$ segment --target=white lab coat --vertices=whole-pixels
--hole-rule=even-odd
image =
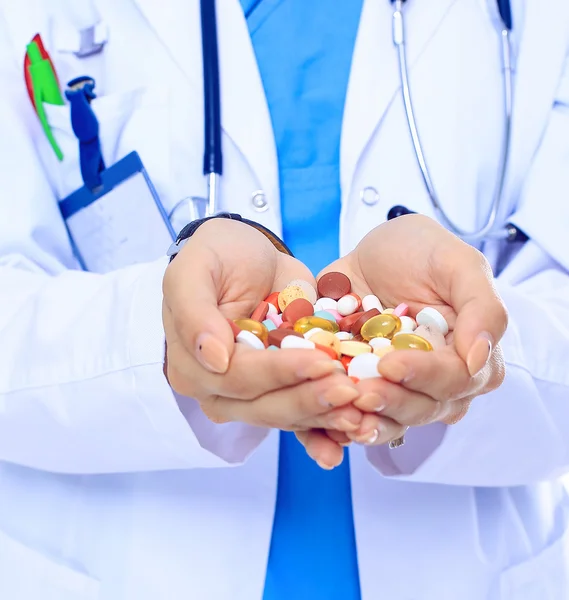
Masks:
[[[79,272],[55,201],[81,184],[67,108],[50,106],[49,116],[67,160],[56,163],[27,98],[21,71],[25,45],[38,30],[51,52],[62,82],[84,73],[96,77],[99,97],[95,102],[107,165],[133,150],[138,150],[168,210],[188,196],[204,195],[199,0],[97,0],[98,11],[108,25],[109,43],[101,56],[80,60],[70,54],[81,18],[90,21],[89,0],[71,0],[76,11],[57,12],[55,2],[0,0],[0,542],[0,597],[12,600],[261,600],[276,496],[278,433],[239,424],[209,424],[192,399],[175,399],[162,373],[161,280],[167,261],[163,258],[104,276]],[[503,210],[532,240],[513,252],[491,243],[484,249],[499,273],[498,287],[510,310],[511,324],[503,342],[508,372],[503,388],[476,400],[468,417],[452,428],[436,425],[410,430],[401,450],[350,448],[353,503],[363,600],[563,600],[569,597],[569,503],[558,478],[569,466],[569,242],[569,2],[550,0],[545,11],[541,3],[514,0],[516,88],[512,152]],[[499,45],[493,0],[432,0],[408,4],[408,50],[417,116],[428,161],[445,208],[464,228],[483,223],[496,182],[503,127]],[[354,55],[341,144],[341,251],[346,253],[398,203],[432,215],[412,149],[400,97],[396,55],[392,45],[389,1],[366,0]],[[278,172],[270,119],[245,20],[238,0],[218,0],[225,175],[221,187],[222,206],[280,231]],[[263,192],[269,209],[258,213],[251,202],[253,192]]]

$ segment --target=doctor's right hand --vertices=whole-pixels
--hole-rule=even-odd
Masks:
[[[246,224],[225,219],[213,219],[200,226],[167,268],[163,284],[163,317],[167,349],[165,373],[172,388],[181,395],[196,399],[207,417],[217,423],[234,421],[291,431],[304,431],[314,428],[351,432],[357,430],[363,414],[351,404],[359,397],[356,386],[346,375],[335,370],[333,361],[325,354],[315,350],[289,349],[276,352],[255,350],[236,343],[227,320],[248,316],[273,291],[281,290],[293,279],[303,279],[315,286],[314,278],[306,267],[295,259],[278,251],[263,234]],[[319,462],[329,464],[341,461],[341,451],[339,447],[330,452],[335,456],[310,455]]]

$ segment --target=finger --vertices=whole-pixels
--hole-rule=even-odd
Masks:
[[[403,425],[410,426],[419,426],[435,421],[444,409],[443,403],[432,398],[422,393],[407,389],[399,384],[391,382],[383,378],[376,378],[361,381],[358,385],[361,395],[355,402],[354,406],[365,412],[388,417]]]
[[[357,430],[360,425],[363,416],[362,411],[358,410],[352,403],[331,410],[323,414],[314,416],[304,420],[299,423],[304,429],[316,429],[335,430],[339,432],[353,432]]]
[[[476,375],[487,363],[491,355],[493,348],[501,339],[507,327],[508,321],[507,311],[493,284],[493,275],[487,260],[482,254],[476,251],[472,251],[472,257],[468,264],[461,264],[453,274],[450,290],[450,303],[457,313],[457,317],[454,329],[454,341],[458,354],[465,362],[471,375]]]
[[[275,390],[251,401],[237,400],[231,397],[217,396],[208,401],[203,403],[204,408],[216,417],[228,421],[242,422],[262,427],[268,427],[282,429],[292,429],[305,423],[311,418],[330,412],[330,406],[340,407],[352,402],[359,396],[356,386],[347,376],[337,372],[315,381],[310,381],[288,388]]]
[[[290,387],[309,380],[316,380],[333,373],[336,369],[333,361],[323,352],[307,349],[284,349],[274,352],[253,349],[237,344],[228,369],[225,374],[215,374],[202,367],[195,358],[184,353],[174,354],[168,364],[169,371],[174,370],[173,377],[169,376],[170,383],[178,393],[195,398],[202,401],[213,395],[217,395],[244,400],[251,400],[278,389]]]
[[[483,371],[475,377],[471,377],[466,365],[458,355],[453,347],[448,346],[440,350],[429,352],[425,352],[417,350],[403,350],[390,353],[382,358],[378,365],[378,372],[386,379],[394,383],[400,383],[406,389],[424,394],[439,401],[451,401],[475,394],[483,388],[488,378],[488,373]]]
[[[332,440],[321,430],[310,430],[296,433],[297,438],[304,447],[308,455],[323,469],[330,470],[338,466],[342,463],[344,455],[344,450],[339,444]]]
[[[363,417],[360,428],[357,432],[347,434],[350,439],[357,443],[367,445],[382,445],[399,438],[403,436],[408,427],[389,418],[382,416],[367,414]]]
[[[351,440],[349,438],[346,433],[339,431],[331,429],[332,430],[326,430],[326,434],[327,434],[329,438],[337,443],[341,446],[347,446],[351,444]]]

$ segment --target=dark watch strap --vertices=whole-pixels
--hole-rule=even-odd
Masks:
[[[262,225],[253,221],[244,218],[240,215],[235,213],[220,213],[215,215],[195,220],[186,225],[180,232],[175,243],[170,246],[167,254],[171,261],[181,249],[186,241],[193,235],[198,228],[206,222],[212,219],[222,218],[234,220],[242,222],[256,229],[265,235],[278,250],[288,255],[293,256],[291,251],[279,237],[270,230]]]

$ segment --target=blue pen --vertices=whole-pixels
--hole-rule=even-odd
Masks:
[[[94,92],[95,80],[84,75],[70,81],[65,94],[70,103],[71,122],[74,133],[79,141],[80,168],[83,181],[85,186],[92,191],[102,185],[101,174],[105,167],[102,155],[99,137],[99,124],[96,116],[90,105],[91,101],[97,96]]]

